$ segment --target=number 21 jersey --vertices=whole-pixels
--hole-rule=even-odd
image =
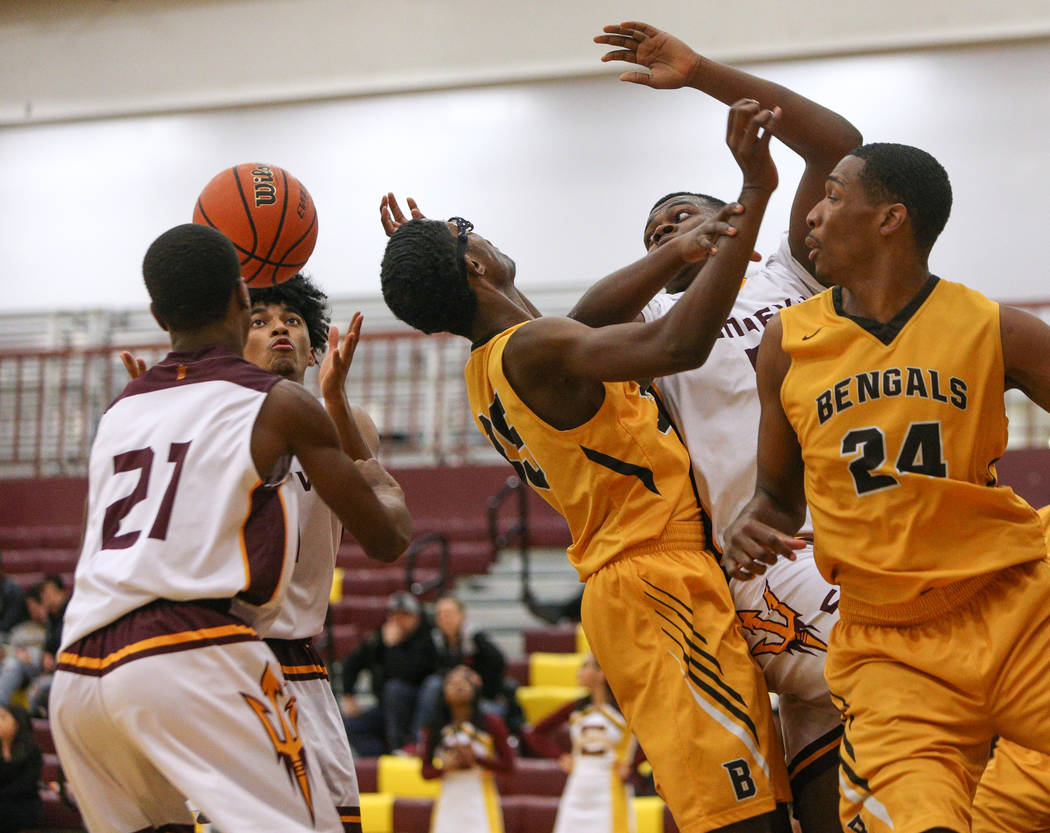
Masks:
[[[194,352],[172,354],[128,385],[102,417],[91,451],[86,530],[63,630],[64,647],[154,600],[238,599],[238,615],[251,620],[254,612],[267,613],[279,602],[294,563],[297,513],[275,482],[263,482],[256,471],[250,449],[252,429],[267,394],[280,379],[218,346]]]
[[[1005,379],[998,305],[967,287],[932,276],[924,287],[890,322],[882,323],[846,314],[838,286],[780,314],[783,328],[782,346],[792,361],[781,388],[781,402],[802,447],[807,498],[813,516],[817,565],[827,580],[841,585],[843,596],[874,605],[911,603],[927,590],[1046,556],[1036,512],[1010,489],[997,484],[995,463],[1006,448]]]

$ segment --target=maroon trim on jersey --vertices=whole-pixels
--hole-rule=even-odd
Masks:
[[[254,488],[251,494],[251,508],[242,530],[242,542],[248,576],[248,585],[237,597],[253,605],[263,604],[271,600],[277,590],[284,564],[286,532],[287,528],[283,502],[278,488],[261,484]]]
[[[323,660],[314,648],[310,639],[283,639],[269,638],[264,640],[271,649],[279,662],[286,681],[302,681],[319,679],[328,680],[328,673]]]
[[[137,378],[130,381],[119,396],[110,404],[110,408],[124,398],[180,386],[210,381],[227,381],[265,394],[283,378],[248,362],[225,346],[214,345],[196,351],[170,352],[164,359]]]
[[[126,663],[144,657],[193,649],[206,646],[258,640],[258,636],[253,629],[229,612],[229,599],[209,599],[181,602],[159,599],[130,612],[72,644],[60,654],[56,668],[81,675],[101,676]]]

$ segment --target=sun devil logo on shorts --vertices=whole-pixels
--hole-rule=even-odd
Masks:
[[[765,654],[778,655],[784,653],[806,653],[811,654],[817,651],[827,651],[827,644],[818,637],[813,629],[802,620],[797,612],[778,598],[771,590],[767,581],[763,595],[763,599],[767,607],[767,611],[751,610],[738,610],[737,613],[742,625],[745,629],[754,633],[762,632],[770,634],[772,638],[764,638],[752,647],[751,652],[756,656]]]
[[[267,662],[260,681],[262,691],[276,716],[280,732],[270,721],[271,708],[264,702],[241,691],[242,696],[261,721],[273,746],[279,761],[283,762],[293,783],[298,786],[313,822],[314,816],[311,791],[308,780],[308,765],[305,751],[297,730],[297,705],[294,697],[289,697],[283,708],[278,704],[283,688]],[[284,712],[289,718],[286,723]]]
[[[272,168],[260,166],[251,170],[253,183],[255,206],[272,205],[276,202],[276,188]]]

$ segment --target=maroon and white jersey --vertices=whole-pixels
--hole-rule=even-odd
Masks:
[[[297,459],[293,458],[290,476],[283,487],[284,493],[294,497],[298,507],[298,543],[293,574],[276,619],[270,624],[260,626],[262,635],[270,639],[305,639],[315,636],[322,631],[329,603],[337,554],[341,539],[343,527],[338,518],[318,496]]]
[[[766,325],[779,309],[799,303],[824,289],[791,254],[786,233],[779,247],[760,270],[748,276],[704,366],[655,380],[656,385],[688,448],[701,501],[712,519],[715,542],[722,549],[724,531],[754,494],[758,428],[761,409],[756,385],[755,364],[759,345]],[[659,294],[643,309],[643,318],[650,322],[666,314],[682,294]],[[808,517],[805,528],[812,529]]]
[[[280,603],[294,563],[298,509],[279,486],[288,468],[261,478],[252,460],[250,445],[253,426],[266,396],[280,378],[243,360],[227,349],[215,346],[198,351],[169,354],[163,361],[129,384],[101,418],[90,456],[88,509],[84,541],[63,629],[63,648],[153,600],[237,599],[237,614],[252,624],[256,613],[265,617]]]

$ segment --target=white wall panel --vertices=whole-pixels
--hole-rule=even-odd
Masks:
[[[673,32],[714,58],[742,61],[1050,36],[1050,3],[1044,0],[990,3],[979,0],[751,0],[728,3],[701,3],[694,0],[371,0],[5,0],[0,3],[0,124],[208,107],[601,73],[600,49],[590,41],[603,24],[640,18]]]
[[[332,295],[376,296],[384,238],[377,222],[379,196],[388,189],[415,196],[433,217],[461,213],[517,260],[522,288],[579,287],[641,254],[640,229],[652,200],[670,190],[699,189],[733,198],[740,178],[723,143],[725,108],[694,91],[653,92],[605,77],[410,93],[253,108],[0,128],[0,251],[4,251],[5,310],[145,306],[139,266],[147,244],[166,227],[189,220],[196,193],[220,168],[244,161],[267,161],[287,167],[308,185],[319,209],[320,235],[310,269]],[[868,140],[903,141],[929,149],[946,165],[955,186],[956,210],[932,257],[934,270],[1000,298],[1050,297],[1045,254],[1050,182],[1045,138],[1050,134],[1050,40],[1029,43],[791,61],[750,67],[832,106],[852,119]],[[777,243],[801,166],[782,146],[776,152],[782,178],[760,238],[760,251],[767,252]]]

